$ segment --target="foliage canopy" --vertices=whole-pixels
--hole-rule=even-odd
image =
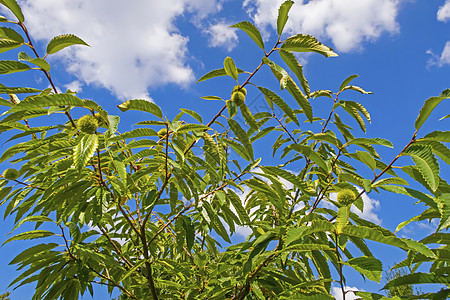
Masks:
[[[223,102],[223,107],[206,124],[197,112],[185,108],[173,119],[168,119],[156,104],[140,99],[128,100],[117,106],[122,112],[136,110],[146,113],[147,119],[137,122],[139,128],[125,132],[119,131],[119,116],[111,115],[96,102],[78,97],[75,92],[58,93],[52,81],[47,57],[71,45],[88,45],[82,39],[70,34],[59,35],[48,42],[45,55],[41,57],[28,34],[25,18],[16,0],[0,0],[18,20],[0,19],[11,27],[0,27],[0,53],[23,47],[29,52],[20,52],[17,60],[0,60],[0,74],[38,70],[44,73],[53,88],[42,90],[30,87],[7,87],[0,84],[0,93],[7,95],[0,103],[5,109],[0,122],[0,133],[10,132],[9,146],[0,157],[0,162],[7,162],[18,170],[18,177],[0,176],[0,200],[7,216],[16,218],[13,232],[30,223],[35,224],[34,230],[13,234],[5,241],[36,240],[36,244],[16,256],[12,261],[22,272],[10,285],[17,287],[32,283],[36,284],[34,299],[75,299],[86,292],[93,293],[93,284],[105,285],[110,292],[120,291],[120,299],[332,299],[331,288],[333,282],[339,283],[345,300],[346,269],[352,268],[369,280],[381,282],[382,262],[373,255],[368,245],[368,240],[404,249],[408,256],[393,268],[409,267],[413,273],[394,277],[384,288],[393,289],[406,285],[431,283],[443,285],[442,290],[419,296],[428,299],[446,299],[448,295],[448,228],[450,224],[450,186],[440,175],[440,164],[450,164],[450,132],[436,131],[419,135],[419,130],[438,104],[450,96],[449,90],[427,100],[419,113],[412,138],[391,162],[383,162],[375,148],[393,146],[387,139],[365,137],[366,123],[371,121],[370,114],[361,103],[345,100],[348,91],[371,94],[351,82],[358,76],[353,74],[344,80],[337,91],[323,90],[311,91],[295,52],[314,52],[329,58],[337,55],[311,35],[299,34],[281,40],[292,1],[286,1],[280,6],[277,24],[278,37],[271,49],[265,44],[258,29],[250,22],[244,21],[232,26],[244,31],[262,51],[262,62],[252,70],[239,70],[231,57],[225,57],[223,67],[209,72],[197,81],[202,82],[219,76],[229,76],[237,82],[235,87],[230,86],[230,100],[213,95],[202,98]],[[363,194],[382,190],[408,196],[428,207],[421,214],[398,225],[399,229],[411,222],[438,219],[437,232],[420,241],[397,237],[393,232],[360,217],[351,210],[352,205],[364,211]],[[245,104],[246,88],[252,84],[264,95],[268,110],[255,113]],[[276,92],[255,82],[253,76],[262,69],[270,69],[283,91]],[[273,166],[266,163],[267,157],[256,157],[255,146],[262,142],[270,144],[279,163]],[[252,232],[244,242],[232,244],[230,238],[239,226],[248,227]],[[320,97],[333,104],[325,116],[313,110],[311,102]],[[363,299],[387,299],[381,295],[365,292],[356,292]],[[409,181],[416,181],[424,188],[420,191],[407,187]],[[346,123],[349,116],[360,128],[356,130]],[[68,122],[56,123],[58,114],[64,114]],[[372,171],[373,177],[364,177],[364,168]],[[398,163],[408,157],[412,165]],[[417,272],[421,264],[427,268],[427,272]],[[85,114],[78,120],[71,116]],[[33,126],[37,118],[40,126]]]

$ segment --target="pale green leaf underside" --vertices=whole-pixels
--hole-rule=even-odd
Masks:
[[[47,48],[47,54],[53,54],[69,46],[75,45],[79,45],[90,46],[80,38],[72,34],[63,34],[65,35],[60,35],[55,37],[48,43]]]

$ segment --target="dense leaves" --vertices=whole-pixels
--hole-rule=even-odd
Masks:
[[[352,75],[343,81],[338,91],[323,90],[311,91],[302,67],[293,52],[314,52],[330,57],[337,54],[310,35],[297,34],[282,41],[278,38],[273,48],[262,55],[261,64],[245,74],[230,57],[224,59],[223,67],[207,73],[197,82],[228,75],[238,83],[234,87],[241,92],[251,83],[265,96],[268,106],[266,110],[257,112],[243,103],[235,103],[217,96],[206,96],[202,99],[225,101],[208,123],[202,121],[209,117],[185,108],[173,119],[167,118],[157,104],[141,99],[128,100],[117,106],[125,119],[129,110],[138,110],[140,114],[133,130],[122,128],[118,132],[120,118],[106,111],[94,101],[79,98],[72,92],[61,94],[54,89],[39,90],[27,87],[0,87],[0,93],[9,94],[9,99],[0,99],[3,110],[0,121],[0,132],[10,137],[0,160],[17,169],[16,176],[0,176],[0,202],[5,208],[5,217],[14,218],[15,226],[5,243],[15,243],[25,240],[35,243],[11,260],[21,273],[10,285],[16,287],[32,283],[36,285],[35,299],[74,299],[87,292],[93,294],[93,285],[102,285],[121,299],[332,299],[333,281],[343,287],[351,281],[346,276],[347,270],[353,269],[369,280],[381,282],[383,263],[371,253],[367,240],[403,249],[406,258],[393,268],[408,267],[413,273],[395,278],[386,284],[387,289],[409,284],[438,284],[442,291],[426,293],[428,298],[439,299],[448,296],[448,277],[450,209],[450,187],[440,175],[441,166],[450,163],[450,151],[444,143],[450,142],[449,132],[435,131],[418,137],[417,132],[436,106],[447,97],[447,92],[426,101],[415,124],[416,131],[410,141],[392,161],[384,162],[376,150],[380,146],[393,147],[391,142],[382,138],[365,136],[366,123],[371,121],[370,114],[361,103],[346,98],[347,89],[370,94],[358,86],[349,85],[358,75]],[[363,194],[382,190],[404,195],[425,205],[426,209],[417,216],[399,225],[398,230],[413,221],[434,220],[439,224],[436,232],[420,241],[402,238],[353,212],[352,206],[364,211]],[[52,87],[49,63],[28,48],[18,54],[18,61],[0,60],[0,74],[37,69],[45,73]],[[4,27],[0,32],[5,52],[17,47],[34,47],[27,36]],[[48,43],[47,55],[72,45],[88,45],[79,38],[70,34],[57,36]],[[262,86],[253,78],[257,72],[272,72],[286,95]],[[252,23],[245,21],[232,26],[243,30],[263,51],[265,46],[259,31]],[[277,31],[281,37],[293,1],[285,1],[278,10]],[[13,1],[0,1],[19,19],[19,29],[26,29],[20,7]],[[87,133],[73,115],[85,115],[96,124]],[[310,102],[321,96],[331,110],[314,109]],[[359,291],[362,299],[385,299],[382,295]],[[277,65],[269,56],[278,53],[287,68]],[[406,186],[412,179],[424,187],[422,192]],[[339,201],[338,193],[352,195],[350,201]],[[18,230],[29,224],[35,224],[34,230]],[[56,113],[65,115],[67,122],[59,122]],[[346,123],[358,123],[360,130],[354,130]],[[277,165],[269,164],[270,153],[277,160]],[[266,147],[263,155],[256,147]]]

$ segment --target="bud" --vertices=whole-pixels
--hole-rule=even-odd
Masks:
[[[91,115],[85,115],[78,120],[78,127],[80,130],[81,131],[88,134],[93,134],[97,130],[99,123],[98,125],[98,121],[96,117]]]
[[[6,169],[3,173],[3,177],[6,179],[10,180],[14,180],[18,178],[20,174],[19,173],[16,169],[8,168],[10,169]]]
[[[337,195],[337,201],[341,204],[345,206],[352,204],[355,200],[356,196],[354,192],[352,190],[348,189],[344,189],[340,191],[339,191]]]
[[[161,139],[165,138],[166,134],[167,134],[167,130],[166,128],[162,128],[162,129],[158,131],[158,137]]]
[[[242,106],[244,104],[245,100],[245,94],[243,92],[239,91],[237,92],[233,92],[231,98],[232,101],[238,106]]]

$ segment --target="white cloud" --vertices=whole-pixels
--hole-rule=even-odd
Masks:
[[[284,31],[290,34],[301,33],[311,34],[322,39],[330,39],[339,52],[346,52],[361,49],[363,41],[375,41],[383,32],[396,33],[400,30],[396,19],[398,12],[398,0],[316,0],[304,1],[295,1],[290,11],[288,23],[287,23]],[[276,21],[278,12],[278,8],[285,0],[247,0],[243,3],[248,12],[254,19],[257,26],[262,27],[265,37],[269,33],[268,28],[276,28]]]
[[[230,51],[236,47],[238,43],[238,37],[236,33],[237,28],[231,28],[228,26],[232,25],[222,21],[207,27],[204,31],[209,37],[209,47],[223,47]]]
[[[67,69],[77,76],[80,81],[109,89],[120,99],[135,98],[143,98],[150,99],[147,88],[171,83],[181,85],[185,85],[193,81],[193,71],[186,63],[188,37],[181,34],[174,24],[175,19],[187,12],[192,12],[198,20],[219,9],[222,1],[200,0],[133,1],[105,0],[88,1],[78,0],[30,0],[21,2],[27,24],[34,38],[41,41],[47,41],[58,34],[73,33],[86,41],[91,47],[76,46],[64,50],[57,54],[66,64]]]
[[[345,296],[345,299],[348,300],[353,300],[360,299],[352,292],[355,291],[360,291],[359,289],[355,287],[345,286],[344,289],[346,291],[353,291],[351,292],[347,292]],[[335,287],[332,287],[331,293],[336,299],[337,300],[343,300],[342,291],[340,287],[333,286]]]
[[[430,59],[428,61],[428,66],[438,65],[440,67],[447,64],[450,64],[450,41],[447,41],[445,45],[443,50],[440,55],[435,54],[432,50],[427,50],[427,54],[431,55]]]
[[[439,8],[439,9],[437,13],[437,19],[440,21],[445,22],[449,20],[450,18],[450,0],[446,0],[445,4]]]
[[[430,59],[428,60],[427,65],[429,67],[435,65],[439,66],[440,67],[445,65],[450,64],[450,41],[447,41],[440,55],[434,53],[431,49],[426,52],[427,54],[431,55]],[[446,0],[445,4],[439,8],[438,12],[437,13],[437,20],[443,22],[447,22],[450,18],[450,0]]]
[[[83,83],[78,80],[76,80],[64,85],[65,88],[70,90],[74,92],[81,93],[82,91],[82,89]]]

